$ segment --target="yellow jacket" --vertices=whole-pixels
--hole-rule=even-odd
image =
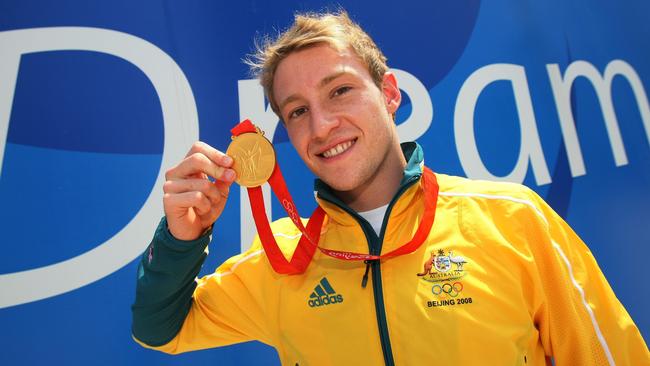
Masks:
[[[328,257],[317,251],[305,274],[288,276],[274,273],[257,238],[249,250],[224,262],[212,275],[194,281],[209,238],[198,239],[190,251],[187,244],[174,240],[162,224],[141,266],[134,315],[134,338],[144,346],[171,353],[214,347],[256,339],[276,348],[283,365],[550,365],[551,356],[557,365],[650,365],[649,351],[635,325],[611,289],[586,246],[557,214],[534,192],[518,184],[477,181],[437,174],[440,191],[435,222],[427,241],[414,253],[370,264],[370,279],[365,288],[361,285],[367,266],[362,262],[349,262]],[[322,247],[344,251],[386,253],[409,241],[417,228],[422,211],[423,193],[419,180],[423,152],[414,144],[404,146],[409,161],[402,187],[388,208],[389,218],[382,228],[383,239],[378,238],[367,222],[346,207],[321,184],[317,201],[328,213],[319,239]],[[288,218],[272,224],[276,239],[288,257],[301,235]],[[179,258],[191,257],[184,272],[172,274],[185,279],[183,292],[155,284],[175,271],[160,269],[178,266]],[[176,306],[179,320],[170,322],[169,306]]]

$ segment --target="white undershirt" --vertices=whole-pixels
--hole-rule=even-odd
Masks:
[[[368,211],[362,212],[358,212],[359,215],[369,222],[372,227],[378,236],[380,236],[381,227],[383,222],[384,217],[388,207],[388,204]]]

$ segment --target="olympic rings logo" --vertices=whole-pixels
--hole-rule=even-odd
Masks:
[[[461,282],[454,282],[453,284],[447,283],[440,285],[437,284],[432,286],[432,293],[437,296],[444,297],[449,296],[453,298],[457,297],[459,293],[461,293],[464,287]]]

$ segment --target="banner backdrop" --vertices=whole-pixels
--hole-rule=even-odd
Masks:
[[[311,212],[315,205],[310,188],[313,178],[290,147],[285,131],[268,107],[258,83],[250,77],[241,59],[254,49],[254,39],[287,27],[294,11],[335,9],[332,3],[295,1],[21,1],[1,0],[0,5],[0,233],[0,315],[1,365],[63,364],[68,365],[241,365],[280,364],[273,348],[254,342],[173,357],[141,348],[130,337],[130,307],[134,297],[137,257],[147,246],[162,213],[163,172],[182,158],[193,141],[200,139],[224,151],[230,139],[229,128],[246,117],[260,125],[274,141],[283,170],[301,212]],[[650,332],[650,302],[646,268],[650,254],[650,111],[647,94],[650,84],[649,22],[650,4],[646,1],[515,0],[473,1],[339,2],[371,34],[384,51],[404,93],[404,102],[396,117],[401,140],[416,140],[425,147],[428,166],[441,173],[525,183],[539,193],[566,219],[589,246],[617,294],[647,339]],[[254,234],[247,198],[234,188],[225,213],[216,224],[211,251],[202,273],[211,273],[221,261],[245,249]],[[271,204],[274,219],[283,216],[278,202]]]

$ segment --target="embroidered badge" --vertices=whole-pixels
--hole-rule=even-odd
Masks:
[[[429,283],[433,283],[431,290],[432,300],[426,302],[427,307],[435,307],[466,304],[470,304],[473,301],[471,297],[463,297],[465,286],[461,280],[467,273],[463,267],[469,262],[462,256],[456,255],[450,249],[446,256],[444,250],[441,249],[436,251],[431,251],[431,257],[423,264],[423,271],[416,274],[420,279]]]
[[[436,252],[432,252],[430,259],[425,262],[423,272],[416,274],[422,279],[429,282],[437,282],[457,280],[465,276],[464,266],[467,262],[462,256],[454,255],[453,251],[449,251],[447,255],[444,255],[444,250],[439,250]]]

